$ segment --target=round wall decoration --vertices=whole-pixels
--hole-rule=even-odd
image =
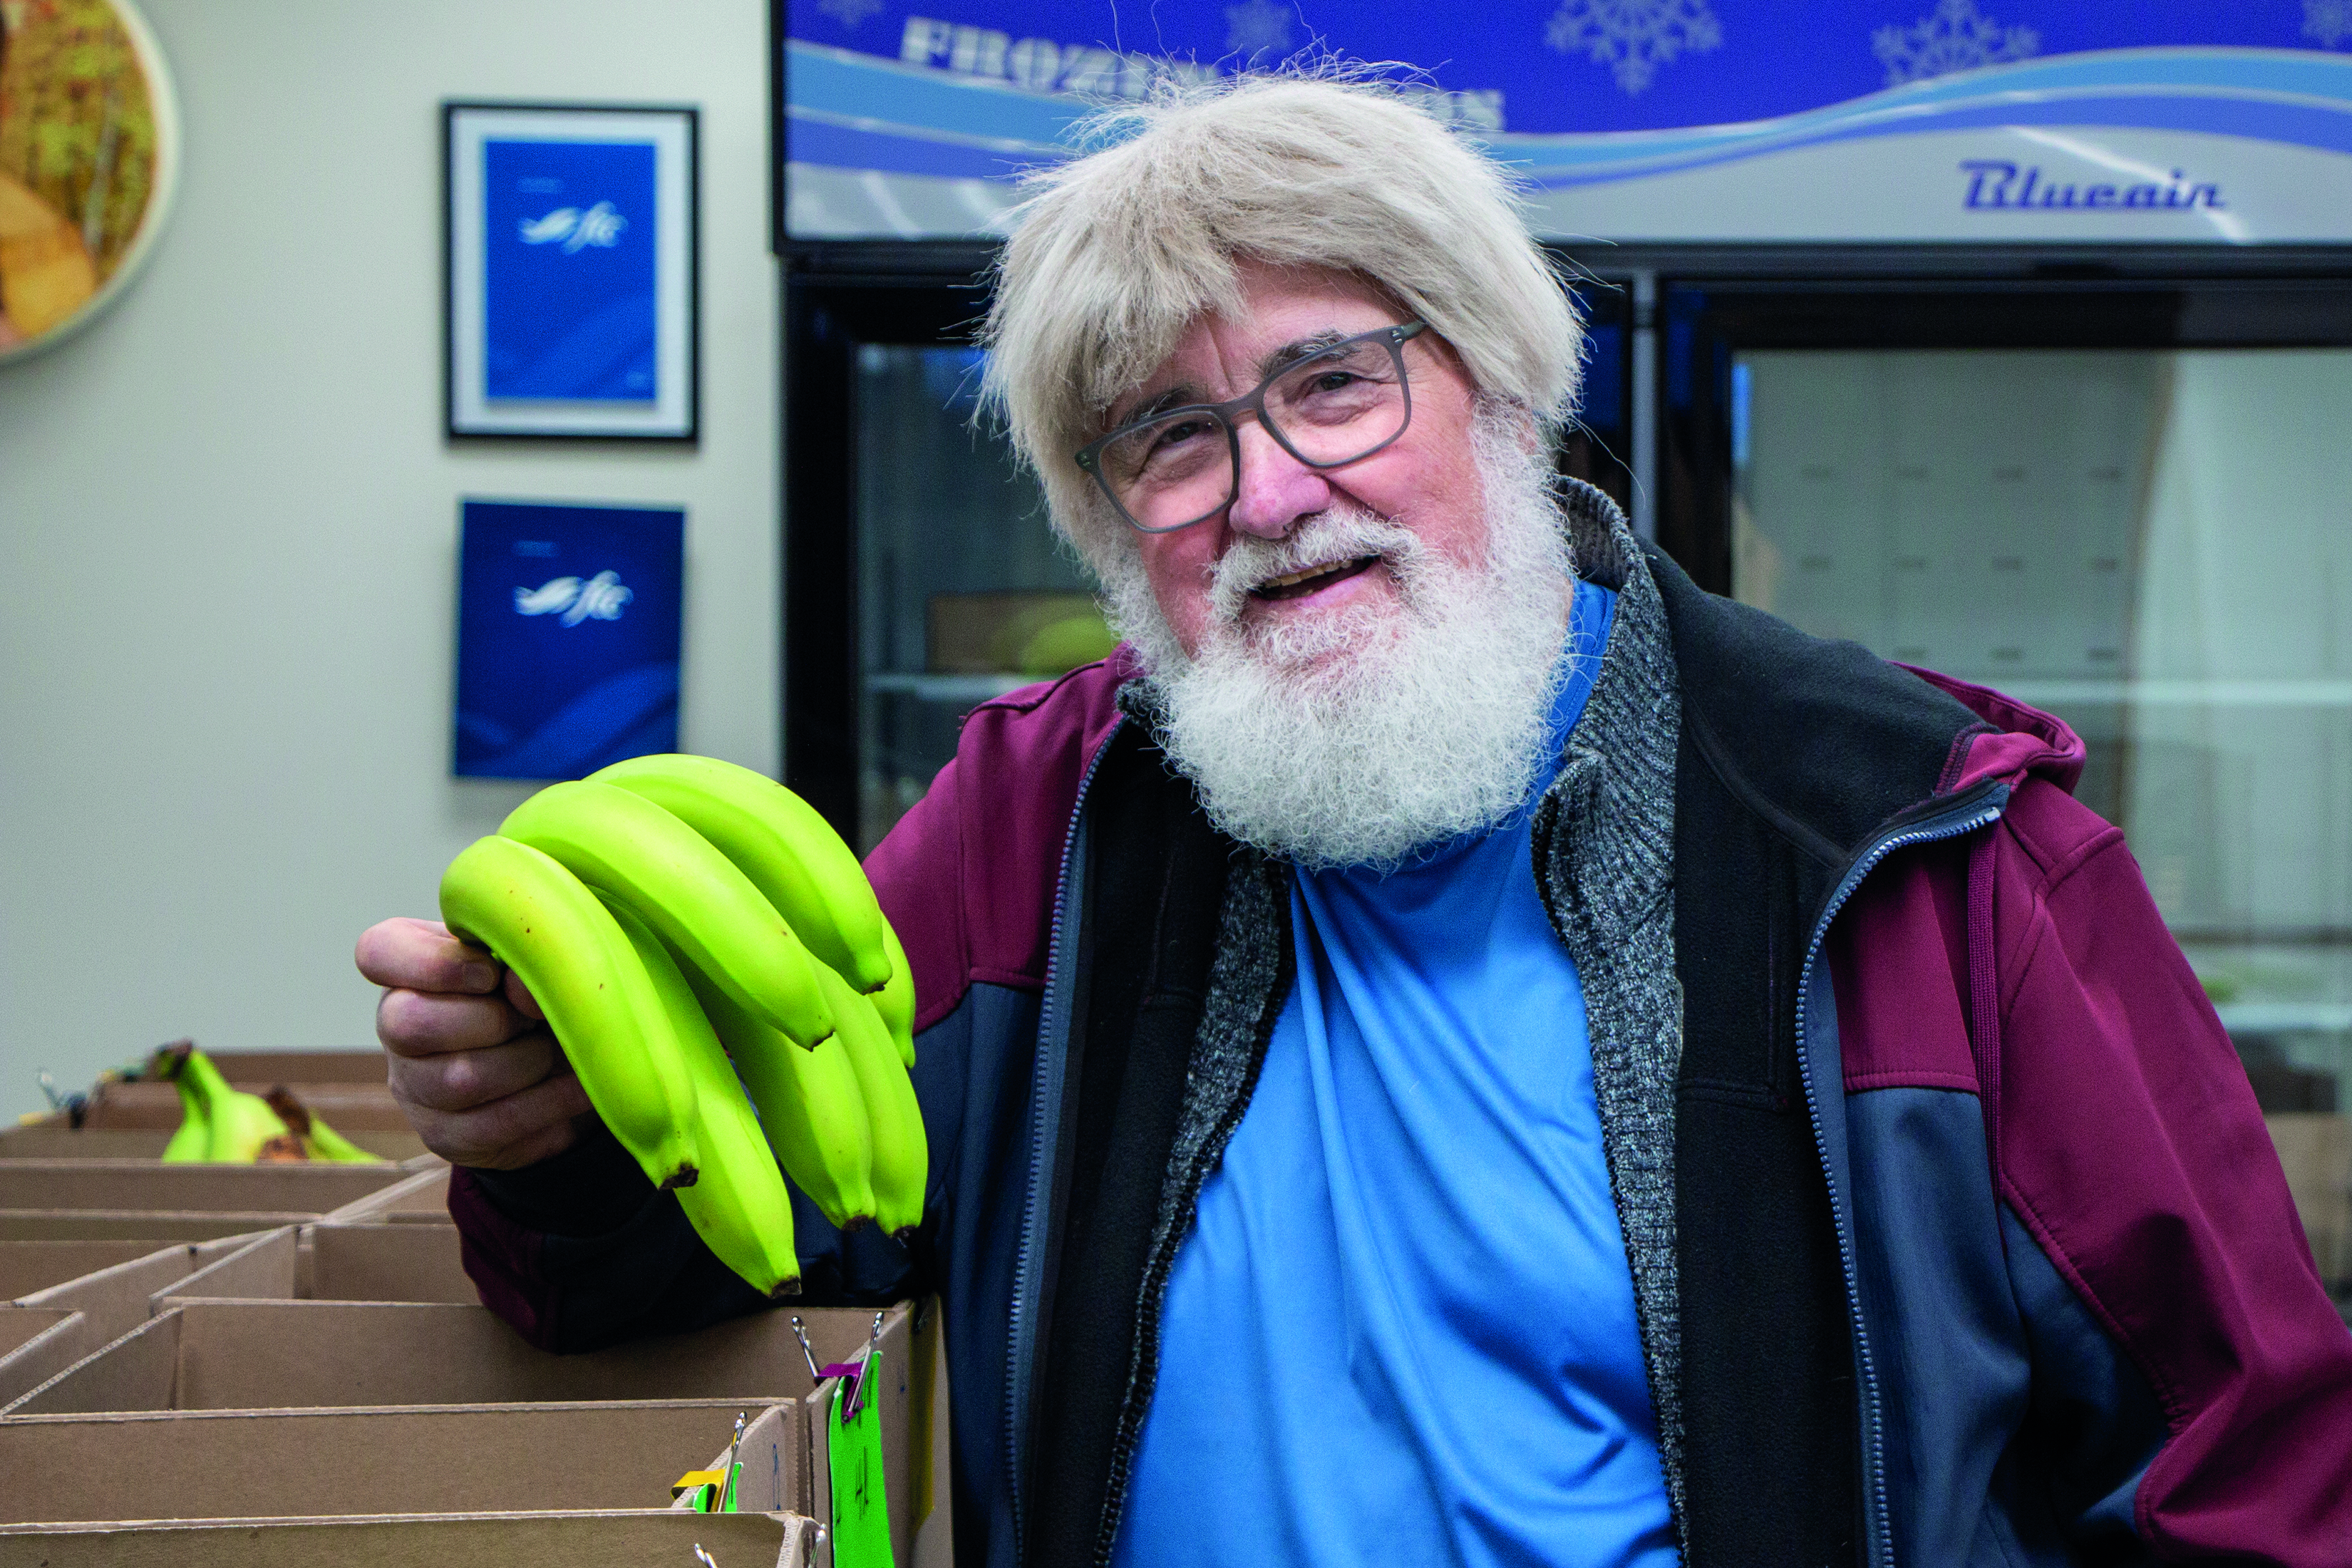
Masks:
[[[0,363],[37,352],[69,336],[123,290],[150,250],[167,214],[179,160],[177,110],[160,52],[145,22],[128,0],[0,0]]]

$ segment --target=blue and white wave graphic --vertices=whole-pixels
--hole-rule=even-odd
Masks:
[[[1539,189],[1557,190],[1633,181],[1821,145],[1994,128],[2091,127],[2202,133],[2352,156],[2352,57],[2289,50],[2162,47],[2034,58],[1904,85],[1837,104],[1767,121],[1667,130],[1587,134],[1489,134],[1486,143]],[[1089,107],[1084,100],[793,40],[791,48],[790,159],[799,168],[1000,183],[1068,156]]]
[[[577,779],[613,763],[634,756],[676,750],[680,668],[676,663],[645,665],[612,676],[579,694],[530,734],[520,738],[479,715],[460,710],[457,721],[463,738],[493,752],[465,771],[471,776],[528,780]]]
[[[2352,59],[2295,51],[2135,49],[2030,59],[1906,85],[1823,109],[1754,123],[1590,136],[1495,136],[1489,146],[1539,186],[1554,188],[1648,176],[1831,142],[1990,127],[2106,127],[2199,132],[2352,154]]]

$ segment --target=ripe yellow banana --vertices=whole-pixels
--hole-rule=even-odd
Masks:
[[[919,1101],[909,1079],[872,1003],[850,991],[845,982],[827,970],[820,972],[820,982],[829,984],[838,1040],[844,1046],[866,1103],[874,1153],[872,1177],[877,1224],[895,1237],[919,1226],[924,1215],[928,1171],[928,1141]]]
[[[678,1201],[697,1233],[720,1260],[770,1300],[797,1294],[800,1278],[789,1194],[735,1072],[679,967],[653,931],[624,908],[612,912],[641,960],[661,1000],[695,1083],[701,1176],[692,1186],[678,1189]]]
[[[516,972],[539,1003],[598,1115],[658,1186],[677,1188],[697,1180],[696,1087],[652,979],[618,924],[589,889],[554,859],[526,845],[494,835],[476,841],[454,859],[442,879],[439,900],[446,923],[460,940],[486,948]]]
[[[687,966],[706,975],[740,1005],[802,1044],[812,1044],[833,1027],[810,957],[785,921],[734,865],[679,818],[638,795],[604,784],[579,782],[553,784],[523,803],[501,824],[500,835],[551,856],[609,902],[626,908],[649,926]]]
[[[590,779],[635,793],[679,817],[736,865],[772,903],[814,958],[835,969],[860,992],[876,993],[892,978],[883,936],[887,923],[856,857],[822,816],[790,790],[757,772],[716,759],[679,753],[631,758],[593,774]]]
[[[889,982],[869,998],[890,1036],[905,1068],[911,1071],[916,1062],[913,1031],[917,1005],[912,971],[894,928],[885,920],[882,930],[885,949],[893,970]]]
[[[738,1007],[714,987],[705,984],[695,986],[709,1018],[744,1083],[764,1134],[791,1179],[836,1226],[847,1230],[873,1221],[877,1213],[871,1177],[873,1153],[868,1115],[855,1070],[839,1038],[830,1036],[804,1050]]]

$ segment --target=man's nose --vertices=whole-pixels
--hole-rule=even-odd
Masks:
[[[1322,474],[1300,462],[1270,436],[1259,420],[1248,420],[1238,426],[1239,465],[1234,499],[1228,511],[1228,525],[1236,531],[1268,538],[1283,538],[1303,519],[1321,512],[1330,505],[1331,486]]]

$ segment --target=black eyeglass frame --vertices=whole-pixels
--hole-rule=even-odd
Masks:
[[[1253,412],[1261,426],[1291,457],[1309,468],[1327,470],[1348,466],[1377,453],[1402,437],[1410,426],[1412,408],[1410,380],[1403,356],[1403,345],[1430,329],[1426,321],[1413,320],[1351,336],[1305,355],[1274,372],[1248,394],[1222,403],[1181,405],[1160,411],[1125,424],[1074,454],[1077,466],[1090,475],[1123,521],[1142,533],[1165,534],[1197,525],[1229,508],[1238,494],[1241,463],[1238,433],[1239,415]],[[1308,365],[1368,342],[1380,342],[1388,349],[1395,367],[1405,410],[1397,429],[1379,442],[1346,458],[1318,463],[1299,452],[1277,424],[1266,416],[1263,400],[1274,384]],[[1112,443],[1137,430],[1182,415],[1207,416],[1224,430],[1230,450],[1228,494],[1218,505],[1187,521],[1154,528],[1142,523],[1130,514],[1100,468],[1100,454]]]

